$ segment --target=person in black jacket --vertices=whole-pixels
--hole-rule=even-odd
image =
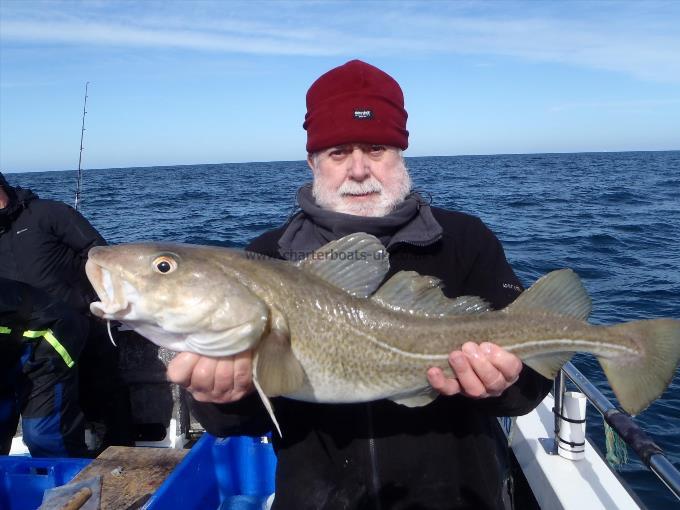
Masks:
[[[42,290],[70,305],[83,314],[89,312],[89,303],[97,297],[83,272],[89,249],[94,246],[105,245],[106,241],[82,215],[64,203],[52,200],[41,199],[29,189],[11,186],[0,172],[0,277],[22,281]]]
[[[119,375],[117,351],[110,343],[103,323],[89,314],[89,302],[96,300],[96,295],[87,278],[84,269],[89,249],[94,246],[105,245],[106,241],[82,215],[68,205],[58,201],[41,199],[29,189],[11,186],[0,172],[0,277],[23,282],[48,293],[52,298],[64,302],[89,320],[89,337],[85,347],[79,369],[82,383],[80,389],[81,403],[88,419],[103,421],[106,426],[104,445],[132,445],[133,439],[129,394]]]
[[[385,400],[366,403],[337,405],[306,403],[278,397],[272,400],[284,437],[273,436],[278,457],[274,509],[498,509],[511,507],[507,446],[496,417],[522,415],[532,410],[548,393],[552,383],[525,365],[516,356],[488,342],[467,343],[449,355],[451,375],[432,367],[423,375],[441,395],[427,406],[410,408]],[[296,198],[301,210],[282,227],[265,233],[251,242],[247,250],[293,261],[344,235],[361,231],[378,236],[389,252],[391,267],[386,279],[398,271],[409,270],[440,278],[446,296],[478,295],[497,309],[510,304],[523,288],[506,260],[500,241],[477,217],[433,207],[411,190],[411,183],[401,152],[409,145],[402,91],[396,81],[381,70],[356,59],[321,76],[308,90],[306,119],[308,163],[313,173],[313,184],[301,187]],[[217,435],[262,434],[273,427],[256,394],[252,392],[250,351],[231,357],[214,359],[181,352],[168,367],[169,378],[189,389],[194,398],[193,413],[209,432]]]
[[[21,282],[0,278],[0,454],[7,455],[21,414],[23,439],[33,457],[84,457],[87,453],[84,437],[84,418],[79,404],[77,363],[88,336],[88,321],[71,307],[51,298],[48,294]]]

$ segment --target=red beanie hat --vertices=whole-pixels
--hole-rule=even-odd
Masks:
[[[307,111],[303,127],[307,132],[307,152],[312,153],[331,147],[348,143],[364,143],[388,145],[404,149],[408,148],[408,133],[406,129],[407,113],[404,107],[403,93],[398,83],[390,76],[381,70],[360,60],[353,60],[329,71],[317,79],[308,90],[306,98]]]

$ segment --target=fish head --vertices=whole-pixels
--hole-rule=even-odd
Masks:
[[[226,249],[177,244],[140,243],[95,247],[89,250],[86,273],[100,300],[90,304],[91,313],[103,319],[119,321],[158,345],[176,351],[186,351],[214,357],[231,355],[254,347],[262,336],[268,321],[269,309],[229,268],[229,259],[243,256],[238,252]]]

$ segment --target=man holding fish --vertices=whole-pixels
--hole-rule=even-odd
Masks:
[[[411,187],[400,151],[409,145],[401,87],[385,72],[359,61],[352,61],[321,76],[308,91],[305,126],[313,184],[301,188],[297,197],[301,210],[282,227],[262,234],[244,251],[218,247],[165,243],[147,243],[91,248],[85,270],[100,300],[90,304],[91,313],[103,319],[120,321],[155,343],[180,353],[168,366],[169,379],[187,388],[194,396],[193,414],[215,435],[263,434],[275,427],[274,444],[278,458],[274,508],[509,508],[508,450],[495,417],[526,414],[543,399],[560,367],[577,351],[595,355],[624,411],[639,414],[668,387],[680,360],[680,320],[650,319],[611,325],[588,325],[591,302],[577,275],[568,269],[550,272],[523,292],[496,237],[475,217],[430,206]]]
[[[522,363],[517,356],[490,342],[468,342],[447,356],[453,374],[448,375],[438,366],[425,371],[428,383],[441,396],[428,395],[420,402],[380,400],[351,404],[322,404],[275,398],[272,405],[284,437],[274,436],[278,457],[277,487],[274,508],[509,508],[508,452],[498,427],[496,416],[525,414],[533,409],[549,391],[552,382]],[[300,189],[296,198],[302,210],[281,228],[266,233],[254,240],[246,250],[296,262],[332,241],[359,231],[375,235],[389,252],[389,270],[384,279],[404,270],[440,278],[446,297],[477,296],[498,310],[513,302],[523,289],[507,262],[499,241],[478,218],[433,207],[413,191],[401,151],[408,147],[407,115],[400,86],[393,78],[377,68],[355,59],[323,75],[309,88],[304,126],[307,132],[308,161],[314,180]],[[179,354],[168,367],[169,378],[189,389],[196,401],[193,411],[207,430],[218,435],[264,433],[273,426],[252,385],[253,351],[217,358],[190,353]]]

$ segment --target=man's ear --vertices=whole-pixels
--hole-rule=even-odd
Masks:
[[[308,165],[311,171],[314,172],[314,158],[313,154],[309,153],[308,152],[307,161]]]

